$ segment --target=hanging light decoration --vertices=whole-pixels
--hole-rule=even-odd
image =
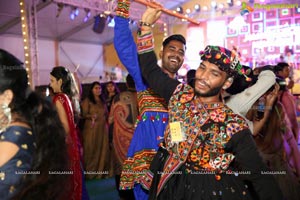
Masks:
[[[195,4],[194,8],[196,12],[200,12],[201,7],[200,6],[199,4]]]
[[[79,14],[79,9],[76,7],[71,7],[70,18],[72,20],[74,20]]]
[[[218,6],[218,7],[220,10],[224,9],[224,4],[222,3],[221,2]]]
[[[227,3],[229,7],[232,7],[234,5],[233,0],[227,0]]]
[[[241,6],[242,2],[239,0],[237,2],[236,0],[236,5],[239,6]]]
[[[83,21],[86,22],[90,19],[91,13],[90,9],[86,8],[84,8],[84,10],[86,14],[86,15]]]
[[[168,35],[168,28],[167,23],[164,23],[163,26],[164,33],[164,37],[167,37]]]
[[[211,1],[211,6],[213,9],[217,9],[217,2],[215,1]]]
[[[182,14],[183,12],[183,8],[181,7],[177,7],[176,10],[178,13]]]
[[[27,21],[27,15],[25,3],[25,0],[20,0],[19,3],[20,7],[21,21],[22,32],[24,49],[25,64],[25,68],[27,72],[28,82],[29,85],[32,85],[31,66],[31,59],[30,46],[29,35]]]
[[[207,11],[208,10],[208,6],[203,6],[203,11]]]

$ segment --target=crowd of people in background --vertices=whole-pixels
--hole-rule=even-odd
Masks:
[[[259,199],[300,199],[300,153],[298,148],[299,136],[299,124],[297,120],[295,96],[291,93],[294,83],[291,77],[292,66],[285,62],[253,68],[240,64],[236,50],[231,50],[217,46],[208,45],[200,54],[201,63],[197,69],[188,71],[186,81],[182,83],[176,80],[177,73],[184,61],[186,42],[182,35],[176,34],[167,37],[163,42],[160,54],[161,66],[157,65],[157,59],[154,50],[153,35],[151,26],[159,19],[161,6],[157,3],[157,8],[148,8],[143,15],[136,46],[128,23],[130,1],[120,0],[116,10],[114,46],[119,57],[129,74],[126,78],[126,90],[121,91],[113,80],[105,83],[95,82],[91,83],[87,95],[83,97],[78,77],[65,66],[54,66],[49,75],[49,87],[53,93],[50,98],[42,96],[30,89],[26,72],[21,61],[5,50],[0,51],[0,199],[60,199],[85,200],[90,199],[84,181],[94,179],[115,178],[116,186],[120,199],[126,200],[163,199]],[[239,174],[240,170],[251,174]]]

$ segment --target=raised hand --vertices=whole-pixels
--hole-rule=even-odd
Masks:
[[[276,83],[274,88],[268,95],[267,93],[266,100],[266,107],[268,108],[272,108],[273,105],[278,96],[278,93],[280,88],[279,84]]]
[[[142,17],[142,20],[141,21],[147,24],[153,25],[160,17],[162,12],[161,11],[163,7],[162,6],[162,5],[156,2],[153,2],[151,3],[157,6],[156,8],[151,7],[147,7],[147,8]]]

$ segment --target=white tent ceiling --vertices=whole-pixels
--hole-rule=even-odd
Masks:
[[[103,76],[103,73],[118,63],[108,65],[104,62],[103,53],[103,44],[110,44],[113,39],[113,28],[106,26],[102,34],[95,33],[92,29],[94,22],[94,16],[98,15],[106,11],[113,11],[116,4],[117,0],[25,0],[27,6],[32,5],[36,5],[36,30],[39,48],[33,52],[38,52],[38,61],[35,65],[31,65],[33,73],[33,77],[37,79],[33,82],[38,85],[47,84],[49,71],[54,66],[58,64],[69,67],[73,71],[79,64],[80,66],[78,73],[82,80],[87,78]],[[19,0],[0,0],[0,46],[18,55],[19,59],[24,60],[24,54],[22,46],[22,41],[20,11]],[[224,7],[223,13],[220,9],[215,10],[211,8],[211,0],[156,0],[164,5],[164,7],[173,10],[178,6],[182,6],[184,10],[190,8],[192,11],[195,4],[200,4],[201,8],[200,12],[192,12],[191,17],[199,21],[210,20],[223,19],[227,16],[235,17],[240,15],[241,6],[236,4],[238,0],[233,0],[234,6],[230,8],[226,0],[213,0],[218,4],[223,3]],[[133,2],[130,11],[130,17],[135,20],[139,20],[146,7],[137,3]],[[263,3],[259,0],[255,0],[256,3],[267,4],[282,4],[295,3],[300,5],[300,0],[267,0]],[[169,25],[187,23],[176,18],[163,15],[161,20],[170,24]],[[72,9],[71,5],[79,8],[79,15],[73,20],[70,19],[70,14]],[[86,16],[85,8],[91,9],[91,18],[86,22],[82,21]],[[58,3],[62,3],[65,5],[57,18],[58,10]],[[250,5],[248,0],[240,0]],[[203,10],[206,5],[208,10]],[[137,26],[131,26],[132,28]]]
[[[96,44],[104,44],[112,42],[113,36],[113,28],[105,26],[104,32],[100,34],[93,32],[94,16],[101,13],[106,10],[113,11],[116,1],[109,1],[107,4],[106,0],[52,0],[54,1],[46,0],[26,0],[28,6],[33,2],[36,6],[37,14],[36,22],[37,20],[37,32],[39,38],[45,38],[60,41],[72,41]],[[0,35],[3,34],[21,35],[20,13],[19,0],[0,0]],[[142,12],[145,10],[145,6],[132,2],[131,14],[137,19],[141,16]],[[168,8],[172,8],[185,2],[187,0],[160,0],[159,2]],[[79,11],[79,15],[73,20],[70,19],[70,14],[72,9],[71,5],[78,5]],[[91,8],[91,16],[88,21],[84,22],[86,15],[84,8]],[[58,8],[57,3],[63,2],[65,5],[57,18],[56,16],[58,13]]]
[[[52,40],[63,41],[71,41],[96,44],[102,44],[111,43],[113,38],[113,29],[106,26],[104,32],[100,34],[95,33],[92,29],[94,22],[94,16],[108,10],[112,12],[115,7],[117,0],[26,0],[26,4],[35,4],[37,12],[37,32],[39,38],[48,38]],[[19,0],[0,0],[0,35],[6,34],[21,35],[20,14]],[[206,6],[210,7],[211,0],[156,0],[159,2],[166,8],[174,10],[177,6],[180,6],[189,4],[200,4],[202,8]],[[237,0],[233,0],[234,6],[229,8],[227,4],[228,0],[213,0],[218,4],[223,3],[227,11],[221,15],[236,15],[242,6],[235,6]],[[133,1],[130,12],[133,19],[138,20],[145,9],[145,6],[134,2]],[[201,20],[214,18],[218,15],[210,13],[211,8],[206,12],[202,10],[192,17]],[[264,0],[264,3],[299,3],[300,7],[300,0]],[[70,19],[71,5],[78,7],[80,11],[78,16],[73,20]],[[91,12],[91,18],[86,22],[82,22],[86,15],[84,8],[90,8]],[[57,16],[58,10],[57,2],[65,4],[58,18]],[[164,16],[170,23],[174,23],[174,17]],[[260,0],[253,1],[261,4]],[[241,1],[249,3],[247,0]],[[175,23],[180,22],[178,19]]]

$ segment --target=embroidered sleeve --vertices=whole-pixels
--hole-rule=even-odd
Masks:
[[[138,34],[137,43],[138,53],[141,54],[149,52],[154,50],[154,41],[153,34],[154,33],[150,32],[144,35],[142,35]]]
[[[125,18],[129,18],[129,12],[130,4],[130,0],[118,0],[117,9],[116,7],[116,12],[117,16],[119,16]]]

